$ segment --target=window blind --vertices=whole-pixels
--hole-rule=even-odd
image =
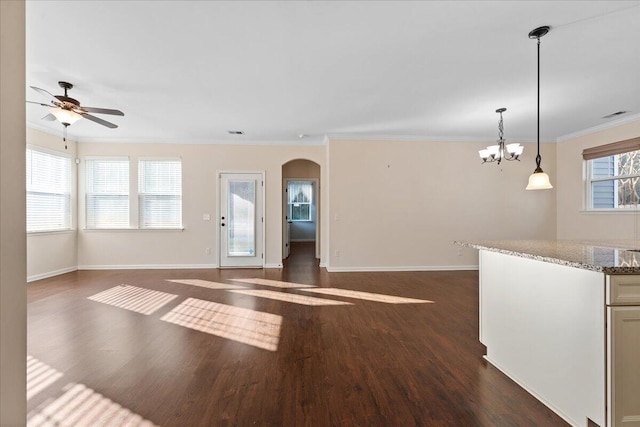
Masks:
[[[129,228],[129,158],[87,158],[86,163],[86,227],[91,229],[110,228]]]
[[[639,137],[599,146],[585,149],[582,154],[584,160],[588,160],[620,154],[633,151],[640,150],[640,137]]]
[[[57,155],[32,149],[27,149],[26,156],[26,185],[27,195],[26,200],[27,232],[62,230],[67,230],[71,228],[71,159],[65,156]]]
[[[181,201],[182,191],[181,168],[181,160],[140,160],[138,169],[139,177],[139,228],[177,228],[182,227],[182,205]]]

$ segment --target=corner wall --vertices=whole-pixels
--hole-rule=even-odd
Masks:
[[[78,168],[74,160],[77,155],[77,143],[67,139],[68,148],[65,150],[61,136],[53,136],[40,131],[27,128],[26,134],[27,144],[35,148],[43,148],[48,151],[72,157],[72,181],[71,196],[72,230],[66,231],[45,232],[27,233],[27,278],[29,282],[75,270],[77,269],[77,173]]]
[[[640,216],[636,211],[616,213],[596,213],[584,211],[585,178],[583,169],[584,165],[581,153],[584,149],[640,136],[640,119],[632,122],[569,139],[558,143],[557,148],[558,172],[557,211],[558,239],[582,240],[595,239],[613,240],[640,239]]]
[[[23,185],[25,174],[25,119],[25,1],[4,1],[0,2],[0,109],[0,426],[23,426],[26,421],[26,240],[25,190]]]
[[[491,143],[474,143],[330,140],[328,149],[329,185],[329,223],[330,246],[326,254],[329,271],[426,270],[478,268],[478,252],[453,246],[453,240],[497,239],[556,239],[556,204],[555,191],[525,191],[528,178],[535,168],[536,144],[526,144],[522,161],[507,162],[482,165],[477,152]],[[541,144],[542,166],[555,185],[555,144]]]

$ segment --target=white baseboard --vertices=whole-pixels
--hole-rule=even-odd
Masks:
[[[283,268],[283,264],[281,263],[277,264],[266,264],[265,263],[264,268],[272,268],[279,269]]]
[[[322,260],[319,264],[319,267],[324,268],[328,267],[327,266],[326,262],[322,262]]]
[[[390,272],[413,271],[471,271],[479,269],[478,265],[451,265],[449,266],[391,266],[369,267],[338,267],[326,266],[328,272]]]
[[[61,269],[44,273],[32,275],[27,277],[27,283],[63,274],[71,272],[78,270],[78,266],[73,266]]]
[[[77,269],[80,270],[111,270],[134,269],[214,269],[218,268],[218,264],[143,264],[141,265],[79,265]]]

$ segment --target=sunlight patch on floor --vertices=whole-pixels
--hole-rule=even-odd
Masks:
[[[28,400],[35,395],[59,379],[63,374],[53,368],[33,357],[28,355],[27,360],[26,389],[27,387],[26,399]]]
[[[161,320],[217,336],[271,351],[277,351],[282,321],[282,316],[217,303],[193,298],[189,298],[161,318]]]
[[[246,289],[246,287],[237,285],[215,282],[199,279],[185,279],[173,280],[167,279],[167,281],[176,283],[213,289],[225,290],[226,289]]]
[[[147,315],[151,314],[178,296],[173,294],[126,285],[120,285],[89,297],[88,299],[94,301],[136,312]]]
[[[233,290],[229,292],[276,300],[305,305],[312,306],[349,305],[353,305],[352,303],[321,298],[305,296],[301,295],[267,290]]]
[[[231,279],[229,280],[240,282],[254,284],[262,285],[280,288],[286,289],[295,288],[312,288],[316,287],[312,285],[300,284],[296,283],[273,280],[257,278],[249,278],[245,279]]]
[[[317,293],[336,296],[352,298],[363,300],[394,304],[405,304],[428,303],[433,303],[433,301],[402,297],[389,295],[350,290],[335,288],[317,288],[313,289],[304,289],[305,292]]]
[[[46,402],[27,416],[27,427],[50,427],[57,426],[90,427],[113,426],[142,427],[156,427],[153,423],[123,407],[82,384],[76,384],[70,383],[63,389],[65,393],[55,400]]]

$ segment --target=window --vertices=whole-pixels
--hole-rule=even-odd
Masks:
[[[86,227],[90,229],[117,228],[129,228],[129,158],[87,158],[86,163]]]
[[[313,196],[313,181],[288,181],[287,185],[289,216],[290,221],[311,221],[311,207]]]
[[[633,150],[589,159],[587,164],[588,182],[588,209],[633,209],[638,208],[640,197],[640,150]]]
[[[71,229],[71,159],[65,156],[53,154],[28,148],[26,152],[26,181],[27,199],[26,214],[27,232],[66,230]]]
[[[182,191],[181,172],[181,160],[139,160],[139,228],[182,228],[182,210],[181,195]]]

